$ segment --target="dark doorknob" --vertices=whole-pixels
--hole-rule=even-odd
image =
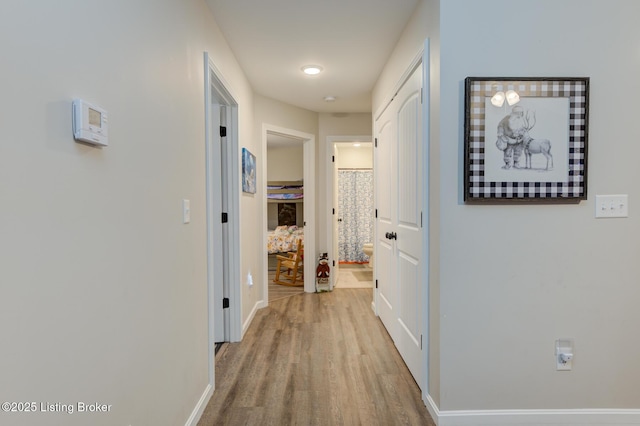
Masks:
[[[340,219],[339,217],[338,222],[342,222],[343,221],[341,217]]]

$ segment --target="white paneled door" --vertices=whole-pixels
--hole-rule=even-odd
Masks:
[[[377,147],[375,152],[376,160],[376,201],[377,215],[376,238],[376,278],[378,282],[377,310],[379,315],[418,385],[422,388],[422,367],[423,363],[422,348],[422,263],[422,210],[423,179],[422,148],[422,66],[419,64],[376,122]]]

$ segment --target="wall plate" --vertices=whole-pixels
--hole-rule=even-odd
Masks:
[[[595,215],[596,218],[617,218],[628,217],[628,194],[619,194],[617,195],[596,195],[596,199],[595,208],[596,208]]]

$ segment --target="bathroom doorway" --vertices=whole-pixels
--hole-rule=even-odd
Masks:
[[[373,143],[357,140],[345,142],[334,142],[332,148],[332,193],[332,238],[334,270],[332,274],[334,287],[343,288],[373,288],[373,249],[374,223],[373,184]]]

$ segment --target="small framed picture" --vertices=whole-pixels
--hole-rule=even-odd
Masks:
[[[242,150],[242,188],[243,192],[247,193],[256,194],[256,157],[250,151],[243,147]]]
[[[469,77],[465,79],[464,168],[464,202],[509,200],[538,201],[576,202],[587,198],[587,161],[589,78],[505,78]]]

